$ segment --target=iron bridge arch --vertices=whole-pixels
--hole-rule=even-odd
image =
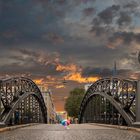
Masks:
[[[136,112],[135,108],[136,100],[136,94],[137,82],[133,80],[127,80],[116,78],[104,78],[106,79],[101,79],[92,84],[87,91],[84,97],[80,107],[79,118],[79,123],[103,123],[121,125],[131,125],[135,122],[136,118]]]
[[[29,123],[47,123],[47,109],[45,105],[43,97],[39,89],[35,83],[31,80],[27,78],[23,77],[18,77],[14,78],[4,79],[0,80],[0,123],[4,125],[20,124]]]

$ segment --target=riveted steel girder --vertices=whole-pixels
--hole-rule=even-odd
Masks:
[[[0,105],[0,122],[3,124],[9,124],[9,121],[11,121],[11,119],[15,118],[17,112],[19,115],[18,119],[20,119],[19,122],[22,123],[26,116],[27,118],[28,116],[28,121],[29,123],[33,121],[37,117],[39,123],[39,119],[42,118],[44,123],[47,123],[47,109],[42,95],[39,89],[35,83],[31,80],[27,78],[23,77],[18,77],[14,78],[4,79],[0,81],[0,100],[1,98]]]
[[[116,115],[117,114],[121,115],[121,116],[125,121],[127,125],[132,125],[134,121],[135,123],[136,117],[135,112],[136,100],[135,95],[136,97],[137,82],[132,80],[128,80],[116,78],[103,78],[105,79],[101,79],[92,84],[88,90],[87,91],[84,97],[80,107],[79,118],[79,123],[82,123],[83,118],[88,106],[88,102],[89,104],[90,100],[94,100],[94,96],[95,98],[97,95],[104,99],[108,101],[108,103],[112,105],[117,111]],[[92,118],[94,118],[96,113],[95,111],[94,113],[92,113]],[[110,117],[112,115],[110,112],[113,110],[110,110],[108,117]],[[92,111],[93,108],[87,109],[92,112]],[[101,114],[98,114],[98,117],[101,118]],[[106,106],[106,104],[103,105]],[[103,112],[106,113],[106,112],[107,111]],[[102,122],[98,121],[99,122],[101,123]],[[98,109],[97,107],[96,110]],[[106,118],[108,119],[110,118]],[[101,103],[101,100],[100,101]]]

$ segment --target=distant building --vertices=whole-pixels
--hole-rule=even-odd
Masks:
[[[56,119],[57,117],[56,114],[57,116],[55,108],[53,101],[52,94],[53,93],[49,90],[47,90],[49,89],[43,86],[37,86],[39,87],[44,99],[47,109],[47,115],[48,123],[53,124],[51,123],[56,123]]]
[[[68,118],[67,112],[65,111],[60,111],[56,113],[58,114],[57,115],[59,119],[59,121],[63,120]]]
[[[90,83],[86,84],[85,85],[84,87],[85,91],[86,92],[92,84]]]
[[[114,64],[113,75],[114,77],[117,76],[117,65],[115,60]]]

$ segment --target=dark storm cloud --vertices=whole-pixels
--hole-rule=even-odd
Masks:
[[[133,9],[139,6],[140,5],[140,1],[138,0],[126,0],[128,1],[124,0],[114,0],[115,2],[116,3],[121,5],[125,8],[129,8]]]
[[[60,4],[63,4],[67,1],[65,0],[56,0],[56,2]]]
[[[135,12],[135,10],[139,5],[139,3],[135,1],[130,1],[132,2],[129,2],[123,5],[123,8],[132,9],[130,10]]]
[[[91,2],[95,2],[97,0],[79,0],[84,3]]]
[[[139,17],[140,15],[140,11],[139,9],[140,5],[140,1],[136,0],[129,0],[127,1],[123,0],[125,1],[116,0],[114,4],[111,6],[107,7],[98,13],[97,12],[97,16],[93,19],[93,24],[94,26],[99,28],[100,27],[105,25],[109,26],[111,25],[112,27],[112,25],[117,27],[117,25],[120,29],[122,27],[126,28],[126,26],[130,27],[134,26],[132,24],[134,21],[134,16]]]
[[[87,67],[83,70],[83,74],[82,72],[83,76],[99,76],[103,77],[112,76],[113,73],[111,69],[103,68],[105,69],[99,68]]]
[[[140,13],[139,9],[140,5],[140,2],[135,0],[123,1],[116,0],[114,4],[111,6],[107,7],[103,10],[98,13],[97,14],[94,18],[92,23],[93,25],[90,31],[93,34],[97,37],[101,38],[104,36],[106,37],[106,41],[105,46],[106,46],[111,49],[114,49],[119,47],[127,49],[133,47],[132,44],[132,43],[139,44],[140,36],[139,31],[135,32],[138,27],[139,17],[139,13]],[[136,18],[137,20],[137,25],[135,22]]]
[[[110,25],[114,24],[114,19],[117,20],[114,18],[118,17],[120,9],[121,8],[120,5],[113,5],[109,7],[108,7],[102,11],[98,13],[96,17],[94,18],[92,24],[93,22],[93,25],[90,31],[91,32],[95,33],[96,36],[100,36],[102,34],[106,33],[110,33],[114,30],[112,30],[112,26]]]
[[[41,0],[34,2],[32,0],[26,1],[22,1],[12,0],[14,1],[10,1],[4,2],[3,0],[1,6],[2,8],[0,18],[2,19],[0,25],[0,30],[1,32],[0,37],[0,41],[6,44],[11,44],[21,42],[26,42],[39,41],[46,31],[47,32],[59,32],[58,26],[59,26],[57,22],[59,20],[62,18],[61,12],[66,13],[62,11],[65,10],[63,7],[57,5],[53,5],[50,1],[45,1]],[[47,7],[42,7],[45,5]]]
[[[113,65],[112,62],[114,59],[118,59],[122,54],[118,53],[121,51],[117,50],[114,50],[107,48],[104,44],[104,43],[101,45],[96,45],[92,43],[94,42],[89,42],[88,46],[87,43],[84,41],[80,40],[74,41],[74,45],[73,42],[73,40],[69,41],[68,45],[66,39],[65,42],[59,46],[57,46],[57,51],[58,51],[62,58],[60,59],[63,61],[67,63],[70,61],[71,62],[73,62],[84,67],[86,64],[86,66],[90,65],[101,66],[101,68],[104,64],[104,66],[108,64],[109,67]],[[50,46],[49,51],[52,52],[56,49]],[[102,46],[104,45],[104,47]]]
[[[21,48],[20,50],[20,48],[18,49],[16,50],[22,54],[21,57],[24,55],[26,55],[30,57],[35,57],[36,58],[40,56],[38,52],[30,50],[24,49]]]
[[[94,18],[92,24],[93,22],[93,25],[91,29],[92,32],[95,32],[96,36],[101,35],[101,30],[104,33],[112,34],[112,32],[117,32],[114,30],[119,29],[123,29],[127,28],[130,29],[134,28],[135,24],[134,21],[135,19],[133,18],[139,17],[139,13],[140,13],[139,9],[140,3],[137,1],[123,1],[123,3],[118,0],[116,0],[116,4],[113,5],[106,8],[98,13],[97,14]]]
[[[107,8],[98,14],[98,16],[102,23],[107,24],[111,24],[113,20],[113,18],[117,15],[120,8],[120,6],[118,5],[112,5],[112,6]]]
[[[140,73],[135,72],[132,70],[127,69],[123,70],[125,69],[119,69],[121,70],[117,70],[119,71],[117,72],[119,77],[122,78],[126,79],[124,78],[129,79],[134,79],[138,80],[140,77]]]
[[[49,0],[45,1],[43,0],[39,0],[31,1],[33,0],[25,1],[20,1],[15,0],[11,1],[8,1],[6,4],[3,0],[2,3],[2,7],[1,24],[0,29],[2,33],[0,38],[1,42],[8,44],[14,43],[27,42],[40,41],[44,35],[45,34],[51,32],[55,33],[55,37],[51,37],[53,42],[53,39],[57,37],[56,42],[62,40],[59,36],[60,32],[64,31],[61,27],[60,29],[61,23],[62,25],[61,20],[65,17],[65,13],[69,12],[73,9],[72,8],[76,7],[76,2],[82,3],[85,2],[80,0],[76,1],[72,1],[60,0],[53,1]],[[88,9],[88,14],[91,10],[92,9]],[[90,2],[94,0],[90,0],[86,2]]]
[[[114,27],[122,26],[125,25],[129,26],[133,20],[131,14],[129,15],[130,11],[136,11],[137,9],[136,3],[131,3],[126,2],[125,4],[114,3],[113,5],[103,8],[98,12],[96,5],[92,5],[96,8],[92,7],[91,3],[95,2],[95,0],[70,0],[72,1],[64,0],[25,0],[16,0],[4,2],[3,0],[1,6],[3,7],[2,10],[0,28],[1,33],[0,36],[0,41],[6,44],[8,43],[10,47],[16,46],[18,48],[22,47],[25,48],[35,49],[40,48],[44,51],[53,52],[58,52],[63,58],[62,62],[70,57],[75,58],[76,62],[83,65],[94,64],[92,65],[100,66],[113,61],[113,59],[121,57],[120,50],[116,51],[113,51],[105,47],[108,42],[114,42],[118,39],[122,39],[124,44],[128,44],[133,41],[139,42],[139,34],[132,33],[128,32],[123,32],[115,31]],[[18,65],[29,64],[33,67],[38,65],[44,67],[44,72],[48,63],[54,63],[53,61],[49,62],[37,57],[41,55],[35,51],[31,52],[23,49],[23,50],[18,51],[22,54],[20,59],[19,56],[15,56],[14,61],[17,57],[18,62],[13,65]],[[104,34],[106,37],[105,41],[99,40],[99,44],[92,36],[92,34],[84,34],[84,31],[80,30],[77,30],[77,28],[84,24],[83,28],[90,25],[91,22],[86,23],[79,18],[83,18],[83,14],[87,16],[87,20],[94,17],[93,24],[90,32],[95,34],[98,39]],[[67,24],[70,26],[66,26],[66,22],[72,22],[75,24]],[[52,68],[47,69],[55,69],[55,65],[53,65]],[[77,33],[71,33],[71,30],[73,30]],[[28,54],[28,57],[21,57]],[[10,66],[9,69],[13,69]],[[55,70],[51,70],[54,72],[55,74]]]
[[[27,1],[27,0],[23,1],[23,0],[18,1],[16,0],[12,0],[14,1],[1,2],[2,12],[0,16],[1,20],[0,27],[1,34],[0,35],[0,41],[6,44],[17,44],[17,43],[42,41],[42,36],[43,38],[46,34],[53,33],[53,35],[49,36],[48,42],[51,40],[57,43],[58,42],[63,42],[62,34],[60,33],[65,34],[63,30],[63,22],[66,13],[71,13],[71,12],[73,8],[79,6],[75,4],[78,2],[80,4],[84,2],[80,0],[75,1],[59,0],[54,1],[52,0],[34,0],[36,1],[31,0]],[[90,9],[89,9],[88,13],[92,10]],[[93,0],[89,0],[89,2],[91,1]]]
[[[111,32],[111,28],[99,26],[93,26],[91,30],[90,31],[90,32],[95,34],[97,37],[107,33],[110,33]]]
[[[118,39],[121,39],[122,41],[122,43],[126,44],[130,44],[132,41],[138,43],[140,43],[140,33],[126,32],[116,32],[109,38],[109,42],[114,42]]]
[[[52,32],[48,33],[44,33],[42,36],[42,39],[45,41],[49,41],[51,43],[58,44],[62,44],[64,42],[64,38],[60,35]]]
[[[56,62],[57,55],[55,54],[50,54],[53,56],[50,56],[40,51],[40,52],[35,51],[26,49],[16,49],[16,51],[17,55],[11,56],[8,58],[6,59],[15,60],[10,65],[6,65],[0,69],[0,73],[3,73],[8,74],[8,72],[9,70],[11,74],[14,73],[12,74],[18,73],[16,74],[25,73],[25,74],[28,73],[38,76],[44,76],[44,77],[48,75],[54,75],[52,76],[58,75],[61,73],[57,71],[56,70],[56,66],[57,60]]]
[[[117,22],[119,26],[125,25],[126,26],[130,25],[132,20],[132,18],[129,13],[123,12],[121,12],[120,15],[120,17],[119,17]]]
[[[140,73],[134,72],[133,70],[127,69],[117,69],[116,75],[114,75],[114,69],[112,68],[113,69],[105,68],[100,68],[86,67],[87,68],[83,69],[82,75],[85,76],[93,76],[108,77],[117,76],[117,77],[129,79],[130,78],[134,79],[138,79],[140,77]]]

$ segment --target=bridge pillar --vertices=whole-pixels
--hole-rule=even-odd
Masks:
[[[137,85],[136,98],[136,123],[135,121],[134,126],[140,127],[140,81],[137,81]]]
[[[138,81],[137,87],[136,100],[136,121],[139,122],[140,122],[140,81]]]

